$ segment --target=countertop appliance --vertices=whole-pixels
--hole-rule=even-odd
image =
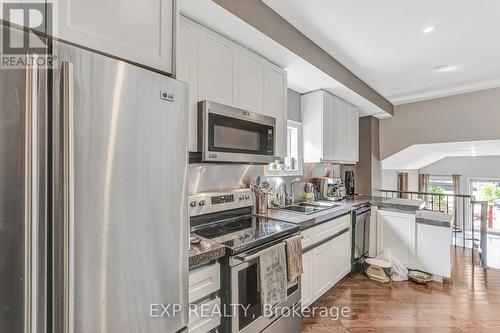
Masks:
[[[187,89],[184,83],[136,66],[60,42],[52,41],[56,62],[52,71],[37,68],[0,70],[0,157],[2,164],[0,179],[3,194],[0,198],[0,281],[0,331],[13,333],[28,332],[121,332],[176,332],[186,329],[188,321],[188,261],[187,170]],[[149,318],[150,306],[155,303],[180,304],[183,309],[173,317]],[[24,32],[0,26],[7,34],[18,35]]]
[[[368,253],[369,249],[370,227],[370,223],[371,207],[368,205],[362,205],[354,210],[352,214],[352,246],[351,250],[352,252],[351,259],[352,269],[359,269],[361,264],[364,262],[364,258]]]
[[[267,164],[275,160],[275,137],[276,139],[275,126],[276,120],[272,117],[205,100],[198,103],[198,147],[202,147],[201,160],[205,162],[227,162],[246,163]]]
[[[327,177],[319,177],[314,179],[315,185],[319,188],[320,198],[326,200],[331,200],[335,201],[344,199],[346,196],[346,190],[342,182],[341,178]]]
[[[345,180],[346,194],[347,196],[351,196],[355,195],[355,180],[354,171],[350,170],[346,170],[348,171],[345,171]]]
[[[226,256],[221,261],[222,270],[221,279],[221,297],[223,305],[232,311],[231,316],[222,317],[221,332],[264,332],[268,333],[281,332],[293,333],[300,332],[301,318],[297,316],[282,316],[281,312],[275,316],[264,316],[263,311],[263,305],[260,300],[259,279],[259,257],[262,250],[283,241],[287,238],[298,234],[299,229],[297,225],[252,215],[253,195],[249,189],[239,189],[226,191],[194,194],[189,196],[191,218],[190,223],[192,233],[212,240],[226,246]],[[300,307],[300,277],[296,282],[290,283],[287,290],[287,298],[283,303],[275,305],[275,309],[290,310],[294,307]],[[245,312],[242,307],[234,308],[229,304],[240,304],[249,309]]]

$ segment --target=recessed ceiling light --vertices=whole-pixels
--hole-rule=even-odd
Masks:
[[[433,71],[434,70],[438,72],[449,72],[454,71],[458,69],[458,66],[454,65],[442,64],[444,65],[438,65],[440,66],[433,67]]]
[[[437,25],[429,25],[427,26],[422,29],[422,33],[427,34],[428,34],[436,30],[437,29]]]

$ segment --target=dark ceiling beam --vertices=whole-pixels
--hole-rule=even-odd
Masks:
[[[260,0],[211,0],[219,5],[283,46],[312,64],[342,84],[374,104],[391,115],[394,114],[392,104],[344,66],[338,61],[312,41],[268,6]]]

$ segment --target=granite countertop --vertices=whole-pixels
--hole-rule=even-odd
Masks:
[[[451,215],[445,213],[433,211],[425,210],[420,211],[416,212],[416,222],[418,223],[436,226],[441,227],[445,227],[450,228],[454,217]]]
[[[191,244],[189,251],[189,268],[199,265],[204,264],[217,259],[225,255],[225,246],[205,238],[198,236],[201,241],[197,244]]]
[[[335,202],[341,206],[329,208],[316,213],[306,214],[277,209],[269,209],[266,216],[273,219],[299,224],[301,231],[315,225],[349,213],[362,205],[370,205],[377,206],[378,209],[387,210],[392,210],[410,213],[412,214],[422,209],[425,205],[424,201],[406,199],[359,195]]]

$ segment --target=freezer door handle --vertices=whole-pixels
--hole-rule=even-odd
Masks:
[[[27,66],[25,74],[26,81],[25,100],[26,105],[25,122],[25,128],[24,187],[24,245],[25,251],[24,262],[24,333],[36,332],[38,293],[37,295],[38,269],[38,68],[35,61],[31,66]],[[27,54],[27,57],[34,56]]]
[[[73,273],[73,243],[74,209],[74,176],[73,178],[74,166],[73,135],[73,97],[74,91],[73,64],[64,60],[61,65],[62,69],[61,73],[62,77],[62,90],[61,99],[63,127],[63,259],[64,263],[63,276],[63,333],[69,333],[73,332],[72,326],[73,320],[72,316],[73,302],[72,287]]]

